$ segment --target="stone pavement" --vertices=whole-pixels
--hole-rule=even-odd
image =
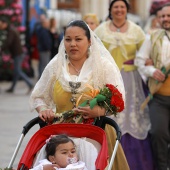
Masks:
[[[30,94],[26,94],[28,90],[26,85],[25,82],[21,81],[18,82],[16,87],[15,92],[10,94],[5,92],[5,90],[9,88],[11,82],[0,81],[0,168],[4,168],[8,166],[9,164],[15,149],[17,145],[23,129],[23,126],[30,120],[37,116],[37,112],[30,112],[29,103],[29,98]],[[26,134],[26,135],[22,143],[14,163],[13,166],[16,169],[17,166],[25,147],[31,136],[39,129],[38,125],[34,127]]]

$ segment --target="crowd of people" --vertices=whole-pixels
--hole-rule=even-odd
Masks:
[[[82,20],[77,20],[71,21],[65,28],[60,42],[59,35],[56,29],[56,22],[54,18],[48,19],[44,14],[40,18],[40,22],[36,23],[34,33],[36,33],[38,45],[36,50],[38,50],[39,70],[38,79],[32,92],[30,98],[30,106],[32,111],[36,110],[40,118],[45,122],[51,124],[57,115],[61,115],[68,110],[73,112],[69,123],[79,123],[94,124],[95,120],[101,116],[107,116],[115,120],[119,126],[122,132],[122,137],[112,170],[168,170],[170,166],[170,87],[170,21],[170,3],[167,3],[157,9],[155,13],[154,23],[144,30],[138,25],[127,19],[127,14],[130,9],[130,4],[128,0],[112,0],[109,7],[107,21],[100,22],[96,14],[89,13],[82,17]],[[83,106],[78,105],[89,99],[86,94],[97,89],[101,89],[107,84],[111,84],[115,86],[121,94],[126,108],[116,116],[109,110],[98,105],[91,108],[88,102]],[[110,159],[115,143],[115,134],[113,128],[108,125],[105,128],[108,144]],[[29,80],[25,78],[30,90],[32,90],[33,84]],[[16,81],[16,76],[13,85],[7,92],[13,92]],[[45,163],[52,162],[52,156],[45,161]],[[22,51],[13,58],[17,61],[22,62],[17,60]],[[2,24],[3,20],[0,19],[0,30]],[[23,75],[19,70],[17,74]]]

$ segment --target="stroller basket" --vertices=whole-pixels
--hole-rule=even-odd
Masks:
[[[103,170],[105,169],[108,163],[108,151],[106,137],[104,130],[103,130],[106,124],[110,125],[116,130],[117,136],[115,147],[111,158],[108,170],[110,170],[112,166],[117,149],[121,136],[121,132],[118,126],[115,121],[107,117],[101,117],[100,120],[97,120],[95,126],[93,125],[81,124],[56,124],[45,126],[47,125],[38,118],[40,117],[36,117],[27,123],[23,128],[23,130],[18,144],[8,167],[9,168],[11,168],[23,139],[26,134],[34,125],[39,124],[41,129],[36,132],[32,137],[27,145],[18,165],[18,170],[26,170],[30,168],[32,166],[34,158],[36,154],[41,148],[45,143],[46,139],[50,137],[51,134],[59,134],[63,133],[69,135],[67,136],[72,136],[80,138],[81,137],[86,137],[97,141],[101,144],[101,148],[95,163],[96,169]]]

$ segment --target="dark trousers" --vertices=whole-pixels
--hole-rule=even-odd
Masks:
[[[151,137],[152,147],[156,162],[158,170],[167,170],[168,167],[170,167],[170,147],[169,149],[170,143],[170,96],[164,96],[156,94],[150,102],[149,105],[149,111],[151,123],[151,129],[150,134],[151,132]]]

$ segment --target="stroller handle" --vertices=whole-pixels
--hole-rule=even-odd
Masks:
[[[12,168],[14,161],[18,152],[22,142],[24,138],[24,137],[27,133],[34,125],[39,124],[40,128],[45,126],[46,123],[42,121],[39,117],[35,117],[35,118],[31,120],[24,126],[23,127],[22,133],[19,140],[14,152],[10,162],[8,166],[8,169]]]
[[[121,136],[121,131],[117,123],[112,119],[108,117],[104,116],[102,116],[101,118],[100,116],[100,120],[98,117],[95,123],[95,125],[103,129],[104,129],[106,124],[108,124],[112,126],[116,131],[117,136],[117,140],[119,140],[120,142]],[[27,123],[23,128],[22,134],[24,134],[24,137],[27,133],[34,125],[39,124],[40,128],[41,128],[47,125],[48,124],[44,122],[38,117],[36,117],[34,118]]]
[[[39,124],[40,128],[41,128],[47,125],[48,124],[44,122],[38,117],[36,117],[34,118],[27,123],[23,128],[22,134],[25,136],[27,133],[34,125]]]
[[[108,124],[112,126],[112,128],[113,126],[116,131],[117,137],[117,139],[120,143],[121,137],[121,131],[117,123],[112,119],[106,116],[102,116],[102,118],[101,116],[99,120],[99,117],[96,121],[95,125],[101,127],[103,129],[104,129],[106,124]]]

